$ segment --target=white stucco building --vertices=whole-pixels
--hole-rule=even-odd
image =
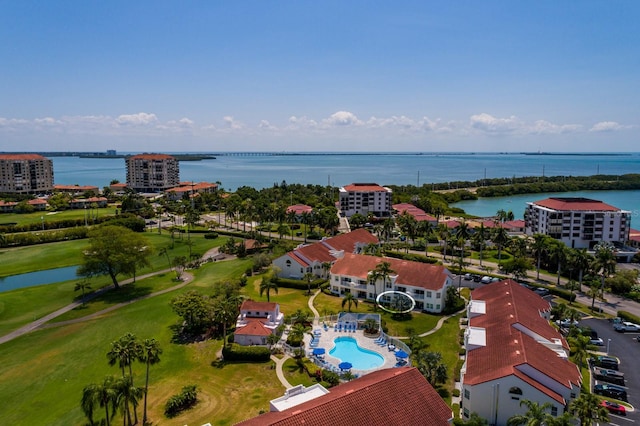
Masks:
[[[236,329],[234,335],[234,342],[240,345],[246,346],[253,345],[266,345],[268,336],[275,333],[276,329],[284,323],[284,314],[279,311],[279,304],[271,302],[261,302],[249,300],[245,300],[241,306],[239,315],[236,324]]]
[[[313,274],[317,277],[327,278],[329,275],[329,268],[335,261],[346,253],[359,253],[369,244],[379,244],[379,240],[365,229],[358,229],[351,232],[324,239],[315,243],[300,246],[295,249],[276,259],[272,262],[278,272],[278,276],[284,278],[302,279],[305,273],[309,272]]]
[[[396,291],[406,293],[416,301],[415,310],[438,313],[445,308],[446,289],[452,284],[452,279],[448,270],[442,266],[391,258],[386,258],[356,254],[345,254],[342,258],[338,259],[331,268],[330,285],[331,293],[339,296],[349,292],[360,299],[374,301],[376,296],[386,291]],[[371,273],[381,262],[388,262],[393,271],[384,281],[380,278],[374,283],[371,278]]]
[[[526,235],[532,235],[537,233],[544,234],[561,241],[570,248],[592,248],[596,243],[604,242],[619,243],[623,244],[628,241],[631,223],[631,212],[625,211],[597,200],[582,198],[559,198],[553,197],[544,200],[527,203],[524,216]]]
[[[461,405],[464,420],[468,420],[473,411],[488,421],[490,425],[506,425],[508,419],[514,415],[526,413],[526,406],[519,406],[524,399],[542,404],[550,403],[552,408],[549,413],[554,416],[562,415],[571,401],[579,396],[582,378],[577,366],[568,360],[569,347],[565,339],[549,322],[550,304],[532,291],[511,280],[505,280],[476,289],[471,293],[472,299],[467,308],[469,323],[465,336],[466,359],[461,371]]]
[[[354,214],[358,213],[366,217],[370,213],[377,217],[390,217],[392,213],[392,189],[381,186],[375,183],[353,183],[339,189],[339,207],[342,213],[348,218]]]

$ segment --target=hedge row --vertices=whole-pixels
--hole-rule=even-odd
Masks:
[[[283,278],[276,278],[276,282],[279,287],[296,289],[301,290],[308,290],[308,283],[303,280],[299,280]],[[310,287],[313,289],[320,288],[323,284],[327,283],[327,280],[323,278],[318,278],[311,282]]]
[[[404,253],[393,251],[388,251],[384,254],[389,257],[397,258],[409,261],[413,261],[418,262],[430,264],[436,264],[440,262],[438,259],[432,257],[428,257],[424,255],[409,253]]]
[[[262,362],[266,362],[270,360],[270,356],[271,354],[269,348],[262,346],[242,346],[234,343],[223,348],[222,353],[225,361],[231,361]]]
[[[629,312],[625,311],[617,311],[617,316],[621,318],[625,321],[627,321],[632,322],[636,324],[640,324],[640,317],[634,315]]]

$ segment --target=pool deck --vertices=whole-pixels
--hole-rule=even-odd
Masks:
[[[306,351],[306,355],[312,359],[316,358],[312,354],[314,348],[323,348],[326,350],[323,360],[338,369],[338,364],[343,361],[328,354],[335,347],[334,339],[338,337],[353,337],[361,348],[370,350],[379,354],[384,358],[384,362],[382,366],[373,369],[363,370],[352,369],[351,372],[359,376],[365,374],[381,369],[392,368],[396,366],[397,362],[394,351],[389,350],[387,344],[381,346],[375,343],[376,337],[372,338],[365,336],[363,330],[349,331],[335,331],[333,327],[329,327],[325,330],[322,326],[316,326],[313,331],[320,330],[319,338],[317,346],[310,346],[311,340],[311,335],[305,335],[304,339]]]

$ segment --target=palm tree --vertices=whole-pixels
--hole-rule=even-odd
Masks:
[[[497,226],[497,227],[493,229],[492,238],[493,243],[498,247],[498,264],[502,263],[501,262],[501,253],[503,248],[507,245],[509,240],[509,236],[505,228],[501,226]]]
[[[486,246],[487,234],[486,228],[482,222],[479,227],[475,229],[473,236],[472,234],[472,239],[474,246],[478,248],[479,254],[479,264],[482,268],[483,256],[483,251]]]
[[[443,260],[446,261],[447,247],[447,243],[449,239],[451,234],[449,229],[446,224],[439,224],[436,228],[435,232],[439,239],[444,243],[443,250]]]
[[[583,279],[584,272],[588,269],[591,262],[593,258],[587,251],[588,250],[584,249],[578,249],[574,250],[574,254],[573,259],[574,266],[579,272],[578,280],[581,288]]]
[[[216,322],[223,325],[223,346],[226,346],[226,342],[227,326],[238,317],[238,300],[235,298],[219,298],[214,302],[213,309],[213,315]]]
[[[548,424],[553,417],[547,412],[552,407],[551,403],[547,402],[541,405],[539,403],[528,400],[520,400],[520,406],[526,405],[527,411],[525,414],[515,415],[509,418],[507,422],[507,426],[542,426]]]
[[[273,277],[266,277],[261,281],[260,286],[260,294],[261,298],[262,296],[266,291],[267,301],[270,302],[270,290],[274,290],[277,295],[278,291],[278,287],[277,283],[276,278],[272,276]]]
[[[542,255],[547,249],[547,241],[548,237],[544,234],[537,233],[533,235],[533,242],[531,246],[533,253],[536,257],[536,274],[537,272],[536,280],[540,280],[540,268]]]
[[[314,279],[315,277],[312,272],[307,272],[303,275],[302,279],[307,282],[307,294],[310,295],[311,293],[311,283]]]
[[[78,291],[81,290],[82,292],[82,306],[86,305],[85,304],[85,291],[87,290],[91,290],[91,288],[90,284],[86,279],[85,281],[84,279],[75,284],[74,291]]]
[[[170,271],[173,271],[172,264],[169,256],[168,251],[166,247],[164,247],[159,250],[159,255],[162,256],[166,256],[170,269]]]
[[[595,422],[609,422],[609,417],[606,408],[600,405],[600,400],[596,395],[586,392],[582,392],[578,398],[572,401],[569,405],[569,412],[580,420],[580,425],[584,426],[591,425]]]
[[[128,375],[116,380],[114,384],[114,388],[116,393],[116,406],[118,406],[123,414],[123,424],[129,426],[137,424],[137,408],[139,400],[142,396],[144,390],[143,388],[134,386],[132,377],[129,375]],[[131,411],[134,411],[134,418],[133,423],[131,417]]]
[[[321,265],[324,272],[324,277],[327,278],[329,277],[329,273],[331,269],[332,265],[332,263],[330,262],[323,262],[322,265]]]
[[[119,339],[111,343],[111,350],[106,354],[110,365],[114,366],[117,362],[121,369],[123,377],[125,376],[125,367],[129,367],[129,374],[132,378],[132,363],[141,356],[142,347],[135,337],[132,333],[127,333]]]
[[[557,286],[560,286],[560,277],[563,264],[567,257],[567,249],[565,245],[561,242],[556,242],[550,249],[550,253],[551,257],[557,264]]]
[[[370,277],[374,286],[374,299],[377,299],[377,283],[378,279],[382,278],[383,282],[383,291],[385,291],[386,285],[386,281],[389,276],[395,272],[391,267],[390,262],[382,261],[376,265],[373,271],[370,271],[371,274]]]
[[[142,344],[142,351],[138,360],[146,364],[146,373],[144,393],[143,418],[143,425],[147,425],[147,400],[149,380],[149,374],[150,366],[160,362],[160,354],[162,354],[162,350],[158,342],[154,338],[150,339],[145,339]]]
[[[573,356],[574,362],[578,365],[581,371],[589,356],[587,348],[590,342],[589,336],[577,335],[572,341],[572,345]],[[572,324],[573,319],[570,319]]]
[[[342,301],[342,307],[344,308],[345,304],[348,304],[348,312],[352,312],[351,311],[352,304],[355,304],[356,308],[358,305],[358,300],[351,292],[347,292],[344,297]]]
[[[115,412],[115,404],[117,395],[114,386],[115,380],[113,376],[106,376],[102,384],[91,384],[86,386],[83,390],[83,394],[81,402],[81,407],[84,413],[89,419],[91,424],[93,424],[93,418],[92,418],[96,402],[100,407],[105,409],[106,425],[109,426],[111,417]]]
[[[600,285],[601,296],[604,297],[605,279],[611,274],[615,273],[616,264],[616,260],[612,246],[604,243],[602,243],[595,246],[595,259],[593,263],[593,269],[599,273],[601,277],[601,287]]]

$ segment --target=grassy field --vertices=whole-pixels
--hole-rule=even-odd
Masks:
[[[169,301],[182,292],[197,289],[205,293],[217,283],[239,278],[252,263],[251,258],[209,263],[194,271],[195,280],[182,289],[131,304],[92,320],[36,331],[2,345],[0,353],[0,416],[5,424],[26,424],[76,425],[84,424],[85,419],[79,407],[82,388],[87,384],[101,382],[107,374],[119,375],[119,369],[108,366],[106,356],[110,343],[127,332],[133,332],[141,339],[153,337],[160,342],[164,352],[161,363],[152,368],[149,398],[150,416],[154,424],[198,425],[210,422],[215,425],[229,425],[268,409],[268,401],[282,395],[284,389],[277,380],[273,363],[255,364],[221,364],[216,361],[222,342],[214,340],[185,345],[171,343],[172,327],[180,320],[169,307]],[[0,293],[0,333],[6,332],[64,305],[79,295],[73,291],[74,281]],[[133,287],[126,287],[120,292],[112,292],[58,319],[67,320],[82,317],[128,299],[173,286],[173,274],[167,273],[137,282]],[[458,355],[458,323],[456,318],[446,322],[442,330],[425,338],[431,351],[441,351],[452,375]],[[171,420],[163,418],[163,407],[167,399],[188,384],[197,384],[200,390],[199,403],[195,408]],[[419,333],[432,329],[440,316],[414,313],[410,321],[397,321],[379,310],[391,335],[407,335],[410,328]],[[290,314],[299,309],[308,310],[308,296],[305,290],[280,288],[278,293],[271,292],[271,300],[279,303],[283,312]],[[86,245],[86,241],[50,245],[57,254],[48,256],[52,264],[60,265]],[[315,300],[315,308],[323,315],[341,312],[342,298],[319,293]],[[250,277],[242,292],[255,300],[266,300],[266,295],[259,296],[259,287],[264,275]],[[207,249],[224,243],[224,238],[206,240],[201,236],[193,235],[193,252],[204,253]],[[287,361],[284,371],[291,383],[312,384],[312,380],[297,372],[293,361]],[[171,244],[169,235],[146,233],[156,251]],[[176,240],[169,256],[183,255],[189,250],[184,241]],[[167,268],[166,257],[155,254],[149,271]],[[136,383],[141,386],[144,378],[144,366],[138,363],[135,367]],[[371,304],[361,303],[353,312],[374,312]],[[39,247],[30,247],[21,254],[33,258],[29,250],[38,251]],[[4,255],[19,257],[13,250],[5,250]]]
[[[85,219],[87,212],[83,209],[74,209],[56,212],[36,212],[20,214],[14,213],[4,213],[0,214],[0,223],[14,223],[21,225],[36,223],[41,224],[39,223],[50,221],[56,221],[68,219]],[[92,217],[114,216],[116,211],[115,205],[106,208],[94,209],[91,211]]]

